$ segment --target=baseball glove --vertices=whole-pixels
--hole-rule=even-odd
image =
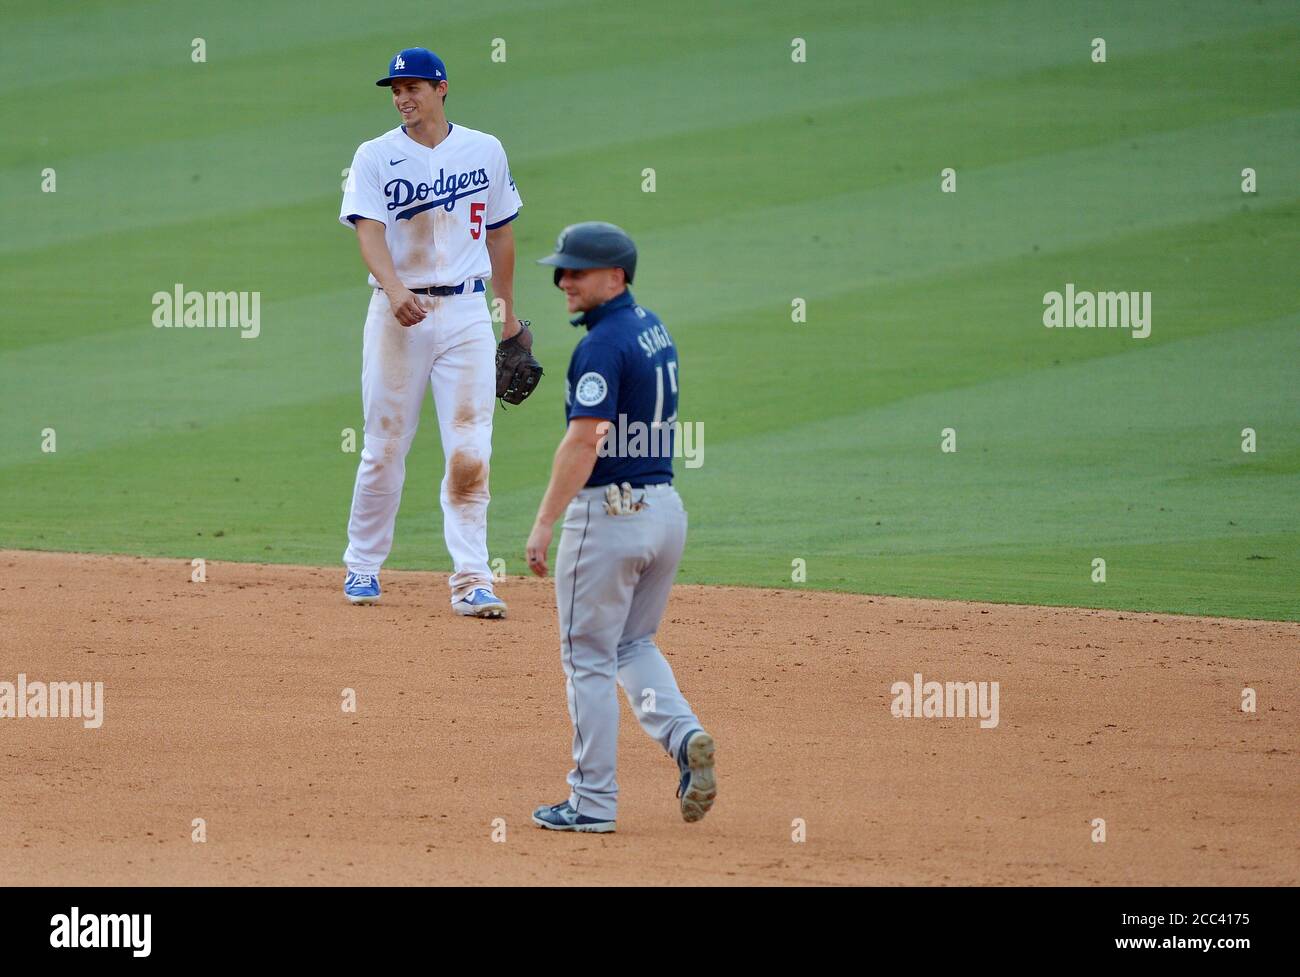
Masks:
[[[604,508],[607,513],[614,516],[625,515],[632,515],[649,506],[645,499],[644,491],[640,499],[633,501],[631,484],[624,481],[621,485],[611,484],[606,487]]]
[[[520,320],[522,328],[519,333],[499,343],[496,353],[496,396],[508,403],[517,405],[522,403],[535,389],[543,374],[543,369],[532,353],[533,338],[527,320]]]

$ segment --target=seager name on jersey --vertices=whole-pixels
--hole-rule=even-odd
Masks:
[[[426,201],[431,194],[438,198],[399,213],[397,219],[409,219],[417,214],[441,205],[446,211],[451,212],[457,199],[487,189],[490,180],[484,167],[456,174],[448,175],[442,168],[432,184],[422,182],[415,186],[408,180],[398,178],[390,181],[384,187],[385,196],[390,198],[386,208],[391,212],[417,201]]]
[[[653,357],[656,352],[672,346],[672,341],[661,324],[657,324],[649,329],[642,331],[638,336],[637,341],[647,357]]]

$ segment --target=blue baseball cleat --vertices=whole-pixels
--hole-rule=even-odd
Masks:
[[[681,775],[677,795],[680,800],[682,817],[687,823],[701,820],[713,806],[717,793],[714,766],[715,743],[712,737],[704,731],[698,729],[686,735],[679,749],[677,759]]]
[[[538,826],[549,830],[600,833],[610,833],[615,831],[615,822],[598,819],[578,814],[567,800],[558,804],[538,807],[532,815],[533,822]]]
[[[453,600],[452,605],[453,609],[458,615],[498,619],[506,617],[506,604],[495,595],[490,589],[483,587],[476,587],[468,593],[459,598]]]
[[[380,586],[377,574],[360,573],[349,571],[345,577],[344,592],[347,599],[354,605],[368,605],[378,603],[380,596]]]

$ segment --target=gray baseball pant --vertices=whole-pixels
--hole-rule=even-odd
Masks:
[[[555,563],[555,578],[563,665],[571,720],[574,726],[573,749],[574,768],[569,772],[570,804],[582,815],[614,821],[617,808],[616,754],[619,720],[616,684],[621,686],[642,728],[674,758],[685,734],[701,726],[677,686],[673,672],[654,640],[684,548],[688,518],[678,494],[670,484],[646,488],[647,507],[634,514],[614,516],[604,511],[604,488],[587,488],[579,492],[566,511]]]

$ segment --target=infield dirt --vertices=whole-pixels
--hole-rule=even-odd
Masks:
[[[498,587],[511,612],[501,623],[453,617],[442,574],[386,571],[381,605],[354,609],[341,596],[342,569],[210,563],[200,584],[186,561],[0,551],[0,680],[104,682],[104,723],[95,730],[72,718],[0,719],[0,834],[5,884],[1130,884],[1295,885],[1300,876],[1297,812],[1297,624],[685,585],[675,589],[659,640],[688,698],[718,743],[719,803],[701,824],[682,824],[674,795],[677,768],[622,710],[619,832],[602,836],[547,833],[530,825],[532,807],[564,798],[570,736],[551,582],[509,578]],[[894,718],[890,686],[920,672],[926,681],[999,682],[999,725],[983,730],[978,719]],[[342,711],[343,689],[356,690],[356,713]],[[1244,688],[1256,692],[1257,712],[1242,711]],[[1095,818],[1105,819],[1105,842],[1094,842]],[[191,840],[200,817],[208,840]]]

